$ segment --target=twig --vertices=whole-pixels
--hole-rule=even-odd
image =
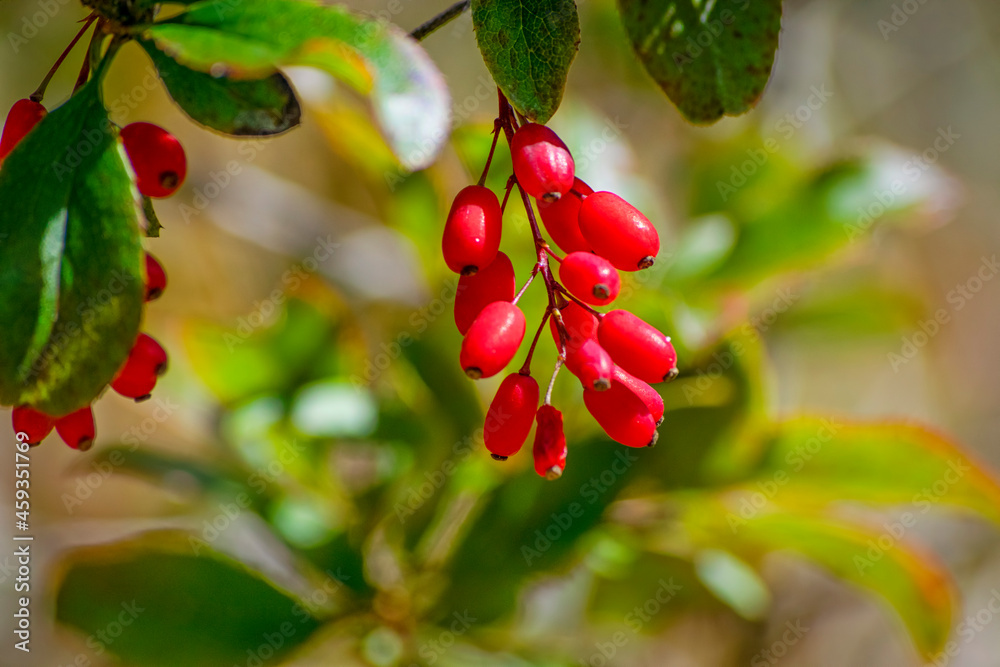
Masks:
[[[470,0],[464,0],[454,4],[450,7],[427,21],[412,31],[409,36],[418,41],[422,40],[435,31],[463,13],[470,7]]]

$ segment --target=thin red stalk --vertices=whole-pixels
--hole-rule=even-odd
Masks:
[[[519,300],[533,281],[538,272],[538,268],[537,264],[536,264],[526,282],[519,291],[513,299],[512,304],[516,305]]]
[[[83,20],[84,22],[83,26],[60,55],[35,91],[28,98],[35,102],[40,102],[44,99],[44,95],[48,85],[56,72],[66,58],[91,25],[97,18],[96,14],[92,14]]]
[[[539,326],[534,336],[525,360],[519,372],[522,375],[530,375],[530,364],[539,338],[547,322],[552,310],[547,308]]]
[[[548,253],[551,257],[557,261],[557,262],[562,263],[563,259],[556,254],[552,251],[550,246],[546,243],[543,247],[544,251]]]
[[[514,184],[515,182],[513,174],[508,180],[506,187],[506,192],[503,200],[501,206],[501,211],[502,215],[505,212],[505,208]]]
[[[499,135],[502,129],[499,118],[498,120],[497,118],[494,124],[493,138],[490,151],[483,171],[478,182],[478,186],[483,186],[485,183],[498,141]]]

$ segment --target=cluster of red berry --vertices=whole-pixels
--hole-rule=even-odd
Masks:
[[[138,121],[121,129],[120,136],[133,171],[137,189],[143,196],[161,198],[173,194],[186,177],[186,157],[178,140],[168,132],[153,124]],[[88,450],[95,437],[95,422],[90,404],[64,416],[46,415],[26,404],[13,408],[12,420],[15,433],[23,433],[29,444],[38,445],[54,428],[67,445],[78,450]],[[166,372],[167,354],[160,344],[147,334],[140,333],[126,360],[109,385],[121,395],[141,401],[149,398],[159,376]],[[15,103],[9,113],[0,138],[0,163],[15,147],[46,116],[46,109],[39,101],[23,99]],[[159,298],[166,286],[166,276],[162,266],[151,254],[145,253],[145,302]]]
[[[622,286],[618,271],[637,271],[651,267],[659,250],[658,232],[644,215],[619,196],[609,192],[596,192],[575,176],[573,158],[563,141],[547,126],[520,122],[502,94],[491,153],[479,184],[466,187],[455,198],[445,225],[442,247],[447,266],[461,275],[455,303],[455,321],[464,338],[459,356],[462,368],[471,379],[495,376],[511,362],[525,338],[526,320],[517,302],[536,276],[541,275],[548,293],[548,304],[522,368],[504,378],[489,408],[485,426],[485,445],[495,460],[505,460],[522,448],[535,421],[537,425],[533,449],[536,472],[551,479],[561,476],[567,453],[561,413],[550,404],[552,385],[562,364],[582,382],[584,403],[597,422],[613,440],[634,448],[655,445],[664,410],[663,398],[648,384],[671,380],[678,374],[676,353],[669,337],[624,309],[601,313],[592,307],[612,304]],[[511,259],[499,250],[503,213],[513,187],[517,185],[533,231],[537,260],[525,285],[518,292]],[[541,407],[539,385],[530,372],[531,357],[547,320],[559,355]],[[495,193],[483,185],[501,130],[506,134],[514,168],[502,205]],[[540,234],[528,196],[534,198],[546,230],[566,256],[558,256]],[[559,263],[557,282],[549,265],[549,257]]]

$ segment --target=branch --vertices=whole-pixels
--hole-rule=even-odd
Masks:
[[[456,18],[470,8],[471,0],[464,0],[458,2],[413,30],[409,35],[415,40],[420,41],[432,33],[452,20]]]

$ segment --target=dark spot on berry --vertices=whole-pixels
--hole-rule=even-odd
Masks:
[[[173,171],[167,171],[161,173],[159,177],[159,182],[162,187],[169,189],[176,188],[179,183],[179,175]]]
[[[136,403],[140,403],[148,400],[153,396],[150,394],[145,394],[147,395],[140,396],[135,398],[134,400]]]
[[[561,194],[558,192],[551,192],[543,195],[542,200],[548,203],[552,203],[557,201],[561,198]]]
[[[647,256],[643,258],[638,262],[638,267],[641,271],[641,269],[645,269],[650,267],[654,264],[655,258],[652,256]]]
[[[168,363],[166,362],[162,362],[155,367],[154,370],[155,375],[162,376],[167,371]]]
[[[154,300],[158,298],[163,294],[163,290],[156,288],[149,288],[146,293],[145,300],[150,301]]]
[[[655,446],[658,440],[659,434],[655,430],[651,440],[650,441],[646,446],[647,447],[651,447]]]
[[[663,381],[668,382],[673,380],[677,378],[679,374],[679,371],[676,367],[671,369],[663,376]]]
[[[596,391],[605,391],[610,389],[611,384],[609,380],[605,378],[599,378],[593,382],[593,389]]]
[[[491,456],[494,460],[502,462],[507,460],[509,458],[506,456],[504,456],[496,454],[491,454]]]
[[[562,468],[558,466],[553,466],[547,470],[545,475],[546,479],[550,480],[554,480],[560,478],[563,472]]]
[[[472,265],[468,265],[461,270],[461,276],[472,276],[477,274],[480,269],[476,266]]]
[[[598,283],[592,288],[592,293],[595,298],[602,299],[607,299],[610,295],[610,291],[607,285],[602,283]]]
[[[483,374],[480,368],[474,367],[470,367],[465,369],[466,375],[472,379],[478,379],[482,378]]]
[[[665,416],[661,416],[659,420],[656,422],[656,426],[658,427],[664,422],[665,418]]]
[[[76,447],[79,451],[83,452],[88,451],[92,447],[93,443],[93,439],[85,437],[79,440]]]

